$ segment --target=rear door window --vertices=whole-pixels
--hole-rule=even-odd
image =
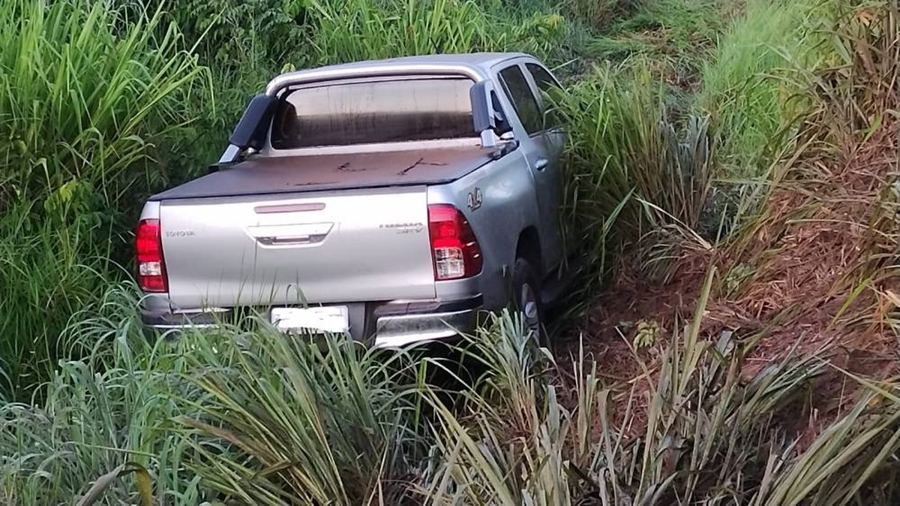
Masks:
[[[539,90],[543,96],[542,101],[544,108],[544,119],[546,128],[550,128],[557,127],[561,125],[558,115],[554,113],[554,103],[560,96],[562,89],[560,85],[552,75],[543,66],[533,63],[527,63],[526,67],[533,78]]]

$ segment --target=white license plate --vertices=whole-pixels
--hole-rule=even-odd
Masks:
[[[312,332],[343,333],[349,330],[348,308],[344,306],[330,306],[328,307],[306,308],[273,308],[271,312],[271,321],[276,328],[283,331],[303,331]]]

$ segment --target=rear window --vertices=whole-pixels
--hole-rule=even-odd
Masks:
[[[343,146],[356,144],[413,141],[475,137],[469,92],[474,82],[466,78],[430,77],[415,78],[403,77],[361,81],[342,81],[290,89],[281,95],[274,118],[271,139],[272,147],[276,149],[291,149],[322,146]]]

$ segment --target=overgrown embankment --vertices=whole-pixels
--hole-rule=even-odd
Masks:
[[[0,231],[16,240],[0,244],[0,354],[9,382],[0,391],[26,402],[38,382],[48,380],[31,402],[0,404],[0,504],[62,504],[87,495],[104,504],[137,503],[152,495],[157,504],[354,504],[893,504],[900,431],[897,385],[890,380],[897,305],[895,195],[891,190],[898,157],[895,130],[900,41],[896,3],[679,0],[530,2],[439,0],[424,2],[184,2],[143,18],[134,4],[10,0],[1,11],[0,83],[24,93],[3,95],[0,147],[7,154],[0,186]],[[479,383],[449,394],[431,382],[432,372],[452,364],[411,354],[369,350],[333,337],[326,349],[280,335],[262,321],[251,329],[230,327],[189,334],[177,342],[146,340],[134,311],[137,293],[110,259],[128,259],[128,224],[143,194],[198,171],[254,88],[286,64],[296,67],[397,54],[525,48],[558,66],[571,92],[558,103],[570,126],[566,204],[572,249],[586,254],[592,267],[567,317],[580,341],[538,350],[515,316],[501,315],[471,340],[486,373]],[[126,461],[137,474],[113,478]]]
[[[729,234],[711,237],[695,226],[679,232],[665,250],[666,284],[651,280],[647,259],[623,257],[615,282],[589,313],[582,328],[597,359],[609,367],[603,373],[617,382],[643,376],[644,380],[626,383],[644,388],[660,366],[658,346],[667,347],[673,331],[694,312],[706,273],[716,268],[703,330],[709,336],[727,330],[753,343],[743,368],[748,376],[789,355],[820,356],[836,368],[815,386],[819,391],[809,427],[799,427],[815,433],[851,401],[859,383],[838,370],[882,380],[897,373],[895,312],[896,308],[896,194],[893,188],[899,156],[896,131],[898,37],[892,16],[871,7],[837,10],[823,19],[834,19],[834,30],[820,24],[817,31],[778,32],[791,47],[807,47],[804,58],[788,58],[789,50],[775,52],[767,74],[749,74],[739,89],[747,96],[729,99],[712,129],[738,124],[710,136],[718,171],[710,193],[736,191],[740,199],[730,198],[735,211],[723,214],[718,231],[731,229]],[[734,41],[725,36],[706,75],[717,63],[731,69]],[[755,109],[748,96],[756,98],[773,117],[750,121],[741,119]],[[730,37],[748,37],[740,25],[731,31]],[[681,217],[673,228],[693,223]],[[801,34],[815,43],[793,37]]]

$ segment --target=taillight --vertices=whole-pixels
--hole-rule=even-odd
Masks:
[[[468,222],[460,211],[452,205],[440,204],[428,206],[429,228],[436,281],[466,278],[479,274],[482,270],[483,260],[480,248],[473,232]]]
[[[140,220],[136,235],[136,251],[138,271],[138,282],[141,289],[146,292],[166,292],[168,288],[164,261],[162,251],[160,222],[156,219]]]

